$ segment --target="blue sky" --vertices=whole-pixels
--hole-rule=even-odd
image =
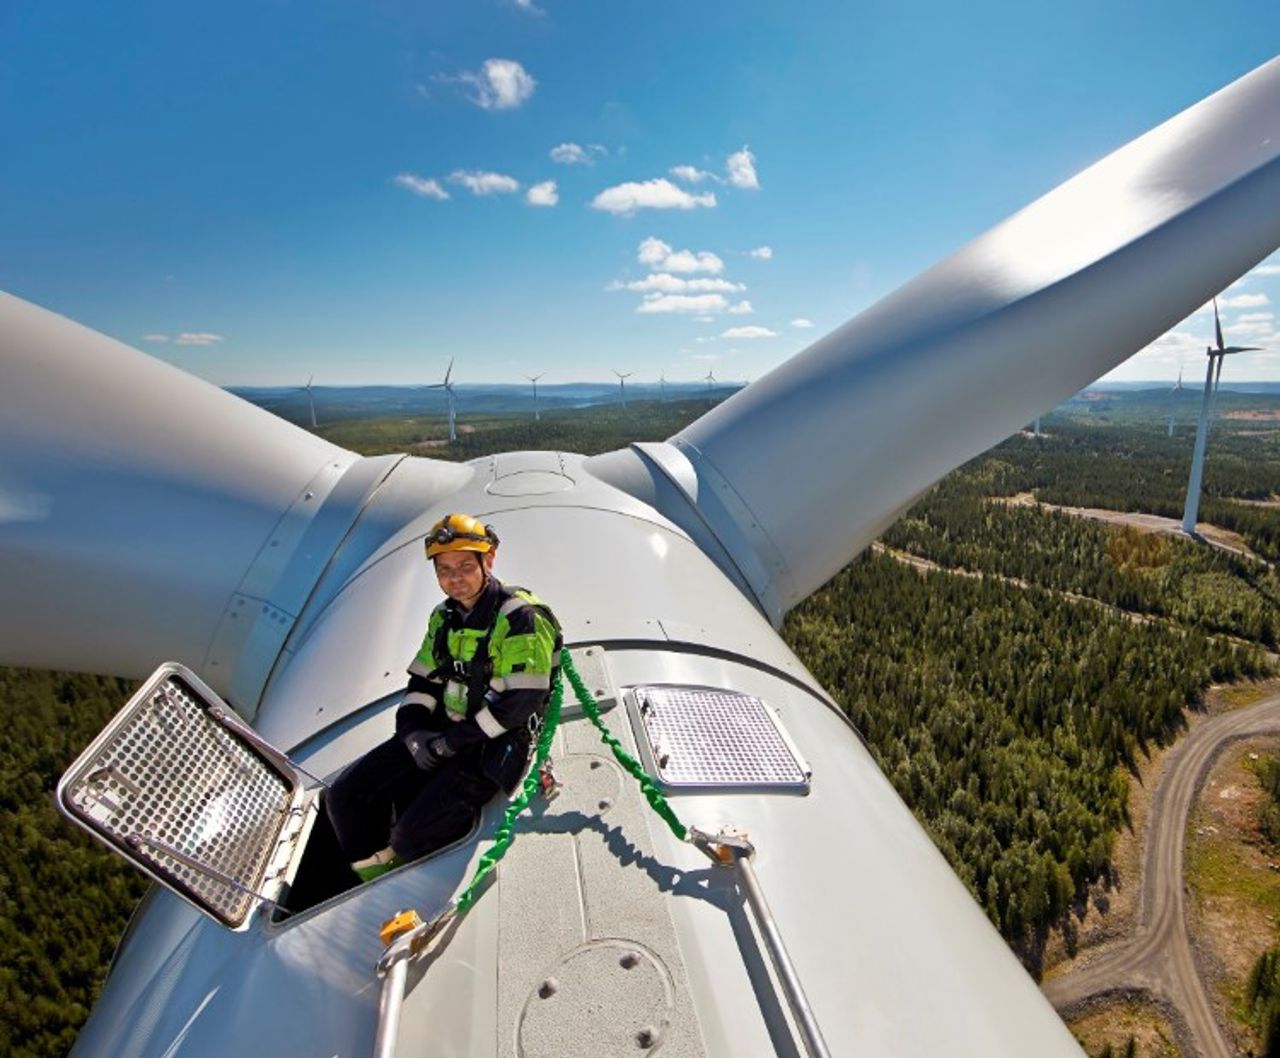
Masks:
[[[756,378],[956,247],[1101,156],[1269,58],[1280,36],[1280,5],[1271,0],[1205,5],[1173,0],[974,3],[617,3],[606,0],[395,0],[222,3],[2,0],[0,21],[0,286],[221,384],[418,383],[437,380],[451,356],[460,382],[500,382],[544,372],[548,383],[611,378],[612,368],[647,379]],[[1224,319],[1230,338],[1280,348],[1271,313],[1280,297],[1280,268],[1253,274],[1230,292]],[[1110,377],[1131,379],[1197,376],[1211,321],[1201,312]],[[1280,352],[1230,362],[1229,377],[1280,380]]]

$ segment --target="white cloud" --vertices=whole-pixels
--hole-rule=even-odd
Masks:
[[[1253,323],[1274,320],[1274,314],[1270,312],[1257,312],[1255,313],[1244,313],[1239,316],[1237,322],[1242,323]]]
[[[1224,335],[1235,336],[1256,340],[1269,339],[1274,333],[1273,325],[1270,320],[1246,321],[1242,320],[1234,324],[1223,328]]]
[[[143,341],[155,343],[163,343],[169,341],[169,335],[158,333],[152,333],[141,336]]]
[[[684,182],[697,184],[709,179],[718,180],[714,173],[702,170],[690,165],[677,165],[668,170],[671,175]]]
[[[748,251],[751,258],[762,260],[770,260],[773,255],[773,248],[767,245],[764,245]]]
[[[518,192],[520,183],[508,175],[484,171],[471,171],[455,170],[448,178],[451,182],[463,185],[475,195],[480,196]]]
[[[700,207],[714,207],[717,201],[713,192],[694,196],[663,178],[658,178],[642,182],[628,182],[605,189],[595,196],[591,203],[592,208],[620,215],[630,215],[643,208],[689,210]]]
[[[595,164],[590,152],[574,142],[564,142],[551,149],[549,158],[558,163],[568,165],[578,164],[589,165]]]
[[[729,308],[728,313],[735,315],[741,315],[752,314],[754,310],[749,300],[744,299]]]
[[[747,326],[730,328],[720,334],[720,338],[730,338],[753,339],[778,337],[777,333],[765,327],[753,325]]]
[[[814,327],[814,325],[812,321],[806,318],[797,318],[790,321],[790,325],[794,328],[801,329],[806,329]]]
[[[543,10],[537,7],[532,0],[512,0],[515,6],[522,10],[530,13],[539,15],[544,14]]]
[[[737,188],[759,190],[760,186],[755,167],[755,157],[748,147],[744,146],[742,149],[728,156],[726,160],[726,170],[728,182]]]
[[[636,311],[641,314],[686,314],[697,315],[712,312],[723,312],[727,306],[727,300],[719,294],[688,295],[655,293],[647,296]]]
[[[392,178],[395,184],[419,196],[443,200],[447,200],[450,196],[435,179],[423,178],[409,172],[403,172]]]
[[[207,332],[181,332],[174,339],[175,344],[194,346],[210,346],[223,341],[223,336]]]
[[[637,292],[684,293],[731,293],[744,290],[746,286],[723,279],[710,279],[706,278],[686,279],[663,272],[658,272],[650,275],[641,280],[625,282],[615,281],[607,289],[612,291],[625,290]]]
[[[555,206],[559,201],[556,181],[546,181],[531,186],[526,193],[526,202],[531,205],[546,207]]]
[[[1254,268],[1248,275],[1253,276],[1271,276],[1280,275],[1280,264],[1263,264]]]
[[[506,59],[488,59],[479,72],[464,72],[454,79],[473,88],[470,100],[485,109],[500,110],[517,108],[531,97],[538,83],[517,61]]]
[[[1244,294],[1222,299],[1219,303],[1221,307],[1234,309],[1243,308],[1253,308],[1269,304],[1269,299],[1266,294],[1259,293],[1257,294]]]
[[[651,236],[639,243],[637,260],[654,271],[678,272],[682,273],[703,272],[718,274],[723,271],[724,265],[723,260],[715,254],[708,251],[673,250],[671,246],[663,241]]]

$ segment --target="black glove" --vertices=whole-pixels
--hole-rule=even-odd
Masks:
[[[454,753],[448,749],[443,736],[431,736],[429,732],[417,731],[411,733],[404,738],[404,744],[418,768],[424,771],[432,771]]]

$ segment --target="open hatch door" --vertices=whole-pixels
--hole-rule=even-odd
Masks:
[[[317,812],[319,787],[305,787],[302,774],[284,755],[264,741],[191,671],[178,663],[166,663],[158,669],[64,774],[57,787],[57,804],[63,814],[165,886],[229,928],[241,928],[262,902],[275,905],[283,888],[291,882]]]

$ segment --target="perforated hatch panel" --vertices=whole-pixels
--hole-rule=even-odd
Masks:
[[[632,699],[638,732],[643,734],[655,773],[664,785],[675,788],[768,788],[804,791],[808,786],[809,772],[780,727],[775,714],[758,697],[709,687],[641,687],[633,689]]]
[[[62,809],[98,837],[229,925],[240,925],[258,900],[251,891],[261,891],[266,870],[276,852],[294,800],[295,781],[232,732],[237,725],[220,702],[203,700],[189,683],[171,671],[139,692],[65,775],[58,790]]]

